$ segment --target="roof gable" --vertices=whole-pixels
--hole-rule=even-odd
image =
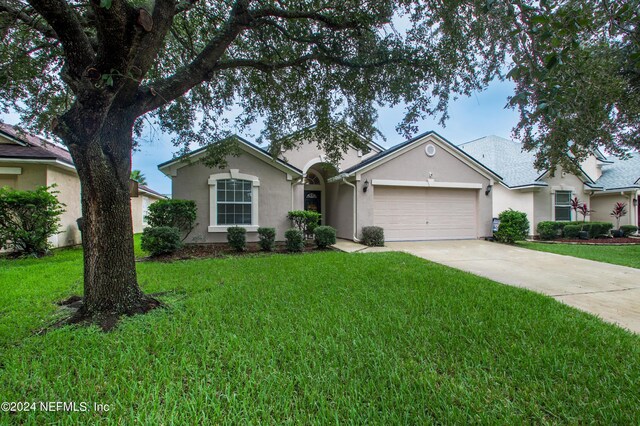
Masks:
[[[239,143],[239,147],[245,152],[279,169],[285,173],[297,176],[302,176],[302,171],[286,162],[280,159],[274,159],[270,153],[262,148],[237,135],[233,135],[232,137]],[[210,145],[208,145],[158,165],[158,169],[168,176],[175,176],[178,169],[187,165],[194,161],[197,161],[203,157]]]
[[[500,175],[467,153],[457,147],[434,131],[428,131],[411,139],[396,145],[369,158],[345,170],[343,174],[349,175],[357,172],[361,172],[376,167],[386,161],[390,160],[403,152],[407,151],[429,139],[471,167],[482,172],[482,174],[489,176],[498,180],[503,180]]]
[[[363,141],[374,152],[380,152],[385,150],[385,148],[373,141],[364,137],[354,129],[349,126],[345,124],[339,123],[341,124],[336,124],[335,128],[339,128],[344,130],[353,134]],[[295,138],[299,135],[313,130],[317,127],[317,124],[313,124],[311,125],[296,131],[280,139],[281,141],[283,140]],[[353,149],[357,148],[352,146]]]

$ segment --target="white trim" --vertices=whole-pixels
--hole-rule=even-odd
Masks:
[[[1,158],[0,163],[15,163],[36,164],[40,164],[51,165],[76,172],[75,166],[69,164],[58,160],[52,160],[32,159],[10,158]]]
[[[576,192],[576,188],[572,186],[561,185],[559,186],[553,186],[550,188],[551,192],[551,193],[555,193],[556,191],[560,191],[564,192],[569,191],[573,193],[571,194],[575,194]]]
[[[323,154],[308,161],[302,169],[303,173],[303,176],[306,176],[306,174],[311,167],[316,164],[321,163],[326,163],[326,159]]]
[[[425,181],[412,181],[396,180],[376,179],[372,179],[372,185],[387,186],[410,187],[420,187],[443,188],[472,189],[483,189],[483,184],[479,183],[451,182],[437,182],[432,179]]]
[[[232,228],[236,226],[236,225],[226,225],[222,226],[208,226],[208,232],[211,233],[224,233],[228,232],[228,228]],[[257,232],[259,226],[255,225],[237,225],[238,226],[246,229],[247,232]]]
[[[453,147],[449,146],[449,143],[440,138],[437,134],[430,133],[420,138],[388,155],[382,157],[370,163],[355,171],[359,174],[362,174],[387,162],[392,160],[410,150],[428,141],[433,143],[459,160],[469,167],[483,176],[489,179],[493,178],[500,181],[500,177],[490,170],[480,164],[476,164],[474,160],[470,159]],[[353,173],[352,171],[349,175]]]
[[[0,174],[7,175],[18,175],[22,174],[22,168],[20,167],[0,167]]]
[[[609,195],[616,194],[620,193],[621,195],[628,192],[633,194],[637,192],[639,188],[635,188],[632,187],[628,188],[617,189],[597,190],[591,190],[596,191],[590,196],[594,197],[598,197],[600,195]]]
[[[251,210],[252,216],[250,225],[237,225],[246,228],[248,232],[255,232],[259,226],[259,192],[260,182],[257,176],[240,173],[238,169],[232,169],[228,172],[219,173],[210,175],[208,180],[210,200],[210,219],[208,228],[208,232],[226,232],[227,228],[232,227],[236,225],[218,225],[217,220],[217,191],[216,189],[218,180],[231,179],[243,180],[252,182],[252,195]]]

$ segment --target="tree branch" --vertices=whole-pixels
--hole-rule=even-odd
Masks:
[[[64,49],[66,60],[70,73],[74,78],[79,80],[82,76],[86,68],[92,64],[95,58],[95,53],[89,40],[75,12],[68,3],[63,0],[29,0],[30,5],[43,17],[56,34]]]
[[[325,46],[321,45],[320,40],[306,40],[316,46],[315,52],[301,57],[280,62],[267,62],[256,59],[238,59],[219,62],[228,48],[244,28],[252,28],[267,22],[269,17],[293,20],[298,19],[305,19],[319,22],[326,27],[335,31],[361,28],[363,23],[355,20],[342,20],[314,11],[292,11],[276,8],[263,8],[252,11],[247,9],[245,0],[236,0],[229,18],[222,32],[210,42],[190,64],[177,71],[174,75],[163,80],[152,83],[147,87],[141,88],[140,96],[142,103],[140,114],[153,110],[179,97],[201,82],[211,79],[214,73],[223,69],[249,67],[268,72],[279,69],[298,66],[314,60],[360,69],[377,67],[392,63],[393,59],[385,59],[369,63],[359,62],[330,55]],[[273,21],[267,23],[274,25]]]
[[[39,16],[32,16],[29,12],[34,10],[24,5],[21,7],[17,7],[4,0],[0,0],[0,14],[4,13],[15,19],[19,20],[29,27],[39,32],[44,36],[48,38],[57,38],[57,35],[53,29],[39,19]]]
[[[234,40],[249,23],[246,6],[244,0],[236,0],[230,15],[223,30],[215,37],[209,43],[191,63],[179,70],[173,75],[163,80],[153,83],[146,88],[142,88],[139,97],[142,101],[137,115],[141,115],[177,98],[210,76],[212,71],[216,64]]]
[[[354,20],[343,20],[317,12],[311,11],[302,11],[288,10],[277,8],[271,8],[267,7],[251,11],[250,14],[253,19],[257,19],[269,17],[275,17],[294,20],[295,19],[306,19],[316,21],[321,23],[328,28],[335,30],[354,29],[363,27],[362,21]]]

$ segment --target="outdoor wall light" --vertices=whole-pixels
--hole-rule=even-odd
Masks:
[[[369,185],[368,179],[367,181],[366,179],[363,185],[363,192],[367,192]]]
[[[633,201],[634,208],[635,207],[639,206],[638,205],[638,198],[634,198]]]
[[[491,193],[492,189],[492,186],[494,186],[490,184],[488,185],[487,186],[485,191],[485,195],[487,196]]]

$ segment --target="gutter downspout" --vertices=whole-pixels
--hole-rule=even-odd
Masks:
[[[341,180],[345,184],[352,187],[353,189],[353,241],[357,242],[361,242],[357,237],[357,189],[356,185],[353,184],[348,182],[345,177]]]

